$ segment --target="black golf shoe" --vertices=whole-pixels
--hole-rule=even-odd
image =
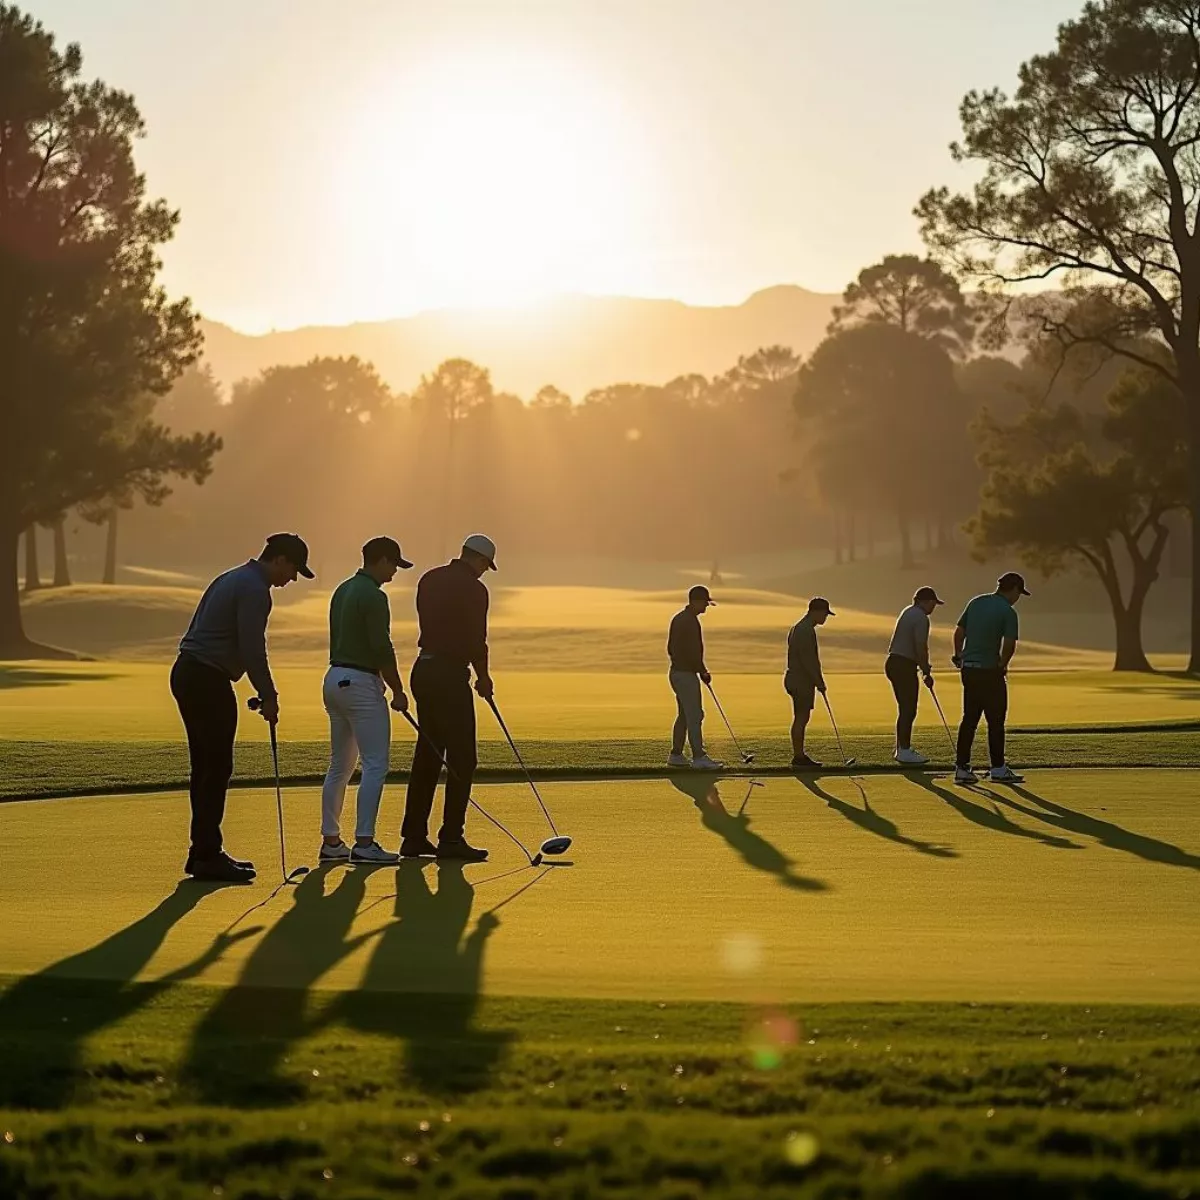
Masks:
[[[191,877],[197,881],[248,884],[255,880],[257,874],[252,868],[244,867],[222,853],[211,858],[199,860],[193,860],[189,862]]]
[[[471,847],[466,841],[461,840],[440,842],[436,850],[437,859],[450,860],[457,860],[467,862],[485,862],[488,857],[488,850]]]
[[[793,758],[790,763],[791,769],[818,769],[823,765],[806,754]]]
[[[402,842],[399,855],[403,858],[433,858],[438,856],[438,850],[428,838],[420,839],[407,839]]]
[[[239,860],[235,859],[221,851],[217,857],[221,857],[239,868],[253,872],[257,871],[252,861],[245,860]],[[190,852],[184,867],[184,873],[188,875],[194,875],[194,864],[198,861],[195,857],[194,852]]]

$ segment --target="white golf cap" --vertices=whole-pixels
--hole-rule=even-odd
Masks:
[[[463,548],[477,553],[487,560],[492,570],[497,570],[495,559],[496,555],[496,545],[488,536],[481,534],[473,534],[466,538],[463,544]]]

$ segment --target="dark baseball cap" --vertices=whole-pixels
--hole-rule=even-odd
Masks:
[[[918,604],[924,601],[932,600],[937,605],[943,605],[944,603],[937,595],[935,589],[927,585],[919,588],[914,595],[913,602]]]
[[[297,568],[298,574],[308,579],[316,578],[308,566],[309,551],[307,545],[299,535],[292,533],[277,533],[269,536],[261,556],[264,561],[279,557],[283,557]]]
[[[997,591],[1006,591],[1018,588],[1021,595],[1028,596],[1032,594],[1026,589],[1024,577],[1020,573],[1014,572],[1007,572],[999,578],[997,585]]]
[[[364,564],[368,565],[385,558],[394,563],[401,569],[410,569],[414,564],[404,558],[399,543],[387,536],[380,536],[371,539],[363,546],[362,551]]]
[[[831,608],[828,600],[822,597],[814,597],[809,601],[808,608],[808,612],[818,611],[822,611],[831,616],[836,614]]]
[[[704,601],[714,605],[718,602],[712,599],[708,587],[701,585],[696,585],[689,589],[688,596],[689,603],[695,603],[700,601]]]

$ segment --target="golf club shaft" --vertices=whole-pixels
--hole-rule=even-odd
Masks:
[[[711,683],[709,681],[706,685],[715,703],[730,736],[740,757],[745,761],[747,757],[736,737],[731,724]]]
[[[845,754],[844,746],[836,722],[827,694],[821,693],[827,709],[839,748],[839,752],[843,760],[844,765],[849,765],[850,761]]]
[[[952,760],[957,762],[957,747],[950,730],[939,700],[933,687],[930,686],[929,691],[933,699],[949,741],[952,753]]]
[[[486,701],[493,712],[517,761],[525,774],[532,790],[549,824],[553,834],[556,838],[559,834],[552,817],[540,794],[536,785],[515,743],[493,698],[487,696]]]
[[[282,877],[285,883],[288,878],[286,859],[285,834],[280,771],[279,767],[278,750],[277,725],[273,721],[269,725],[276,794]]]
[[[461,782],[461,776],[450,765],[445,755],[437,746],[430,735],[425,732],[409,712],[405,711],[402,715],[415,731],[437,755],[448,774]],[[517,845],[533,865],[533,857],[521,841],[508,829],[469,795],[468,800],[470,804]]]

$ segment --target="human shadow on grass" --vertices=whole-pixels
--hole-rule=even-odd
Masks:
[[[859,827],[872,834],[930,856],[940,858],[957,858],[958,854],[952,847],[911,838],[901,833],[897,825],[871,808],[865,788],[858,784],[858,789],[863,801],[862,808],[838,798],[820,786],[816,778],[806,774],[796,773],[795,777],[802,785],[836,812]]]
[[[923,788],[971,822],[990,831],[1029,839],[1051,847],[1072,850],[1080,850],[1084,848],[1067,838],[1050,835],[1018,825],[1005,816],[993,802],[989,804],[975,803],[967,799],[965,795],[937,785],[929,775],[915,772],[905,774],[912,782]],[[992,797],[987,791],[967,788],[978,798]]]
[[[1200,856],[1188,853],[1179,846],[1128,830],[1114,823],[1073,810],[1039,796],[1027,787],[1008,785],[1005,790],[1020,797],[1036,808],[1017,803],[1010,795],[995,789],[979,788],[999,802],[1025,815],[1061,829],[1093,838],[1106,847],[1125,852],[1150,862],[1196,870],[1200,870]]]
[[[292,1046],[321,1026],[321,1016],[310,1014],[310,991],[323,975],[373,935],[348,936],[366,892],[370,868],[345,869],[336,887],[326,896],[325,883],[333,864],[320,864],[289,891],[292,901],[247,957],[235,985],[224,990],[193,1031],[181,1076],[203,1102],[251,1106],[298,1100],[304,1092],[298,1083],[281,1077],[277,1068]]]
[[[459,1096],[484,1088],[516,1035],[513,1031],[477,1028],[475,1021],[481,996],[484,959],[488,940],[501,923],[497,911],[552,873],[552,869],[523,868],[511,876],[516,886],[507,897],[482,914],[468,933],[476,892],[461,863],[443,860],[436,865],[406,859],[397,867],[394,918],[380,932],[358,988],[342,994],[326,1016],[334,1023],[403,1042],[403,1073],[428,1094]],[[436,891],[429,885],[436,870]]]
[[[729,813],[721,797],[718,782],[710,776],[699,773],[670,777],[671,785],[692,799],[700,814],[704,827],[725,840],[749,866],[775,877],[781,885],[793,890],[812,892],[829,891],[829,885],[823,881],[794,873],[794,862],[777,847],[750,828],[751,818],[745,811],[745,802],[736,814]]]
[[[64,959],[35,974],[20,978],[0,996],[0,1107],[56,1109],[69,1104],[83,1075],[88,1039],[103,1029],[121,1022],[175,984],[194,979],[216,963],[233,944],[258,932],[253,927],[219,936],[201,955],[160,979],[149,982],[133,982],[161,946],[170,930],[207,896],[222,886],[182,881],[173,892],[142,918],[88,949]]]

